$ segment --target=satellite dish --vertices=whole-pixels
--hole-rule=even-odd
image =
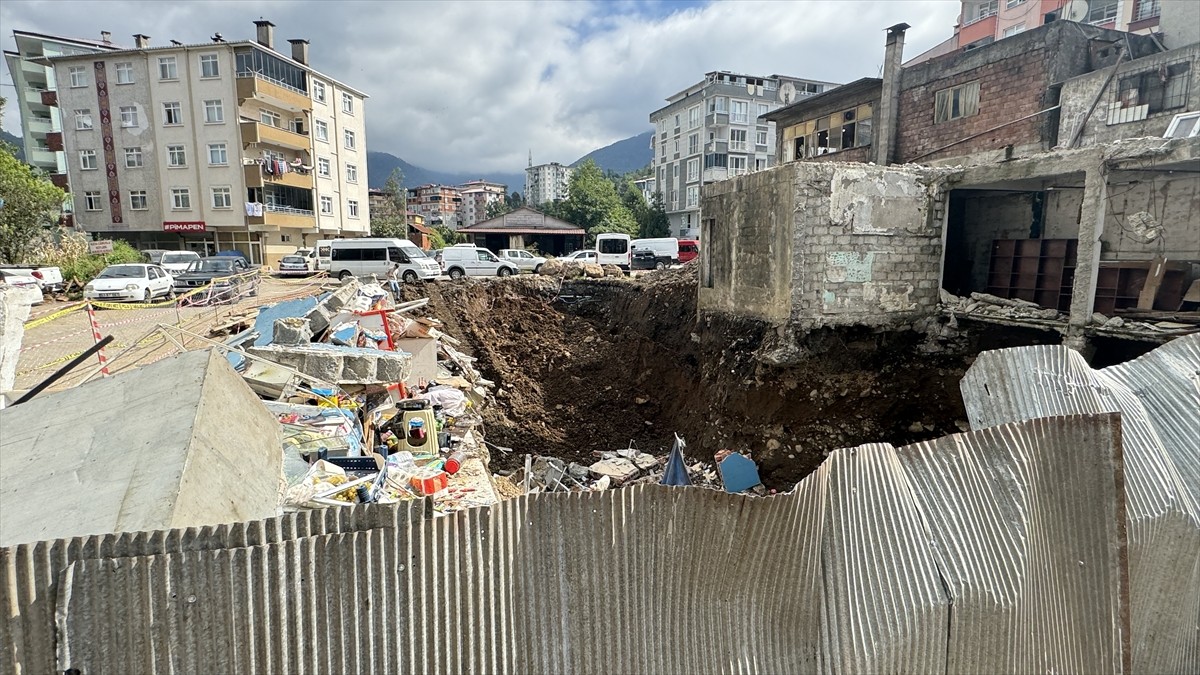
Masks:
[[[786,82],[780,87],[778,97],[781,102],[785,104],[789,104],[795,100],[797,91],[795,85],[790,82]]]
[[[1068,21],[1082,22],[1087,17],[1089,10],[1089,5],[1087,0],[1072,0],[1064,7],[1062,18]]]

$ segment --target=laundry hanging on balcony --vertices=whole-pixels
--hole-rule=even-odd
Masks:
[[[246,216],[253,216],[262,217],[264,214],[264,206],[262,203],[254,202],[246,202],[245,205]]]

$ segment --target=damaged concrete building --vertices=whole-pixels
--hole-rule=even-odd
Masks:
[[[777,155],[787,161],[770,171],[705,186],[702,240],[706,242],[698,304],[703,311],[730,312],[800,327],[895,324],[942,314],[1057,331],[1074,347],[1084,348],[1091,338],[1127,338],[1158,342],[1194,329],[1195,323],[1176,315],[1200,302],[1200,87],[1191,81],[1200,64],[1200,43],[1166,51],[1153,39],[1060,20],[985,47],[952,53],[904,69],[900,65],[906,24],[889,28],[882,79],[866,78],[764,115],[780,129]],[[967,311],[972,293],[1024,310],[998,315]]]

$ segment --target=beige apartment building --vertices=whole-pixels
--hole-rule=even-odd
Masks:
[[[273,23],[257,20],[257,41],[224,42],[217,36],[207,44],[152,46],[148,36],[136,35],[136,49],[51,57],[58,86],[53,95],[63,118],[61,139],[49,139],[64,149],[77,225],[101,238],[120,238],[140,248],[190,249],[203,253],[237,249],[257,263],[275,266],[281,257],[321,239],[362,236],[370,232],[364,94],[317,71],[309,65],[307,40],[289,40],[291,57],[276,51]]]

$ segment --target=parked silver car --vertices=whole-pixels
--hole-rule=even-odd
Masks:
[[[544,257],[535,256],[528,251],[521,249],[500,249],[499,254],[500,258],[517,266],[521,272],[528,272],[537,273],[546,261]]]

